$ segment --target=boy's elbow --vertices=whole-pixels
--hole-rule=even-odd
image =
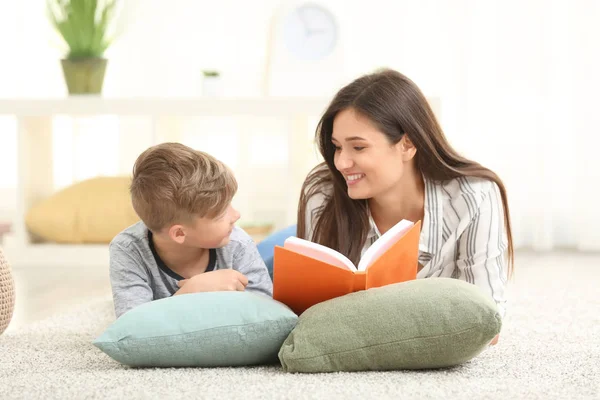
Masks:
[[[255,290],[251,292],[258,294],[268,297],[272,298],[273,297],[272,290],[264,289],[260,290]]]
[[[267,279],[261,281],[256,283],[257,284],[252,284],[248,285],[247,290],[253,292],[266,295],[270,297],[274,296],[273,295],[273,286],[271,281],[269,277],[267,277]]]
[[[116,319],[118,319],[130,309],[123,307],[116,305],[115,306],[115,315]]]
[[[115,315],[117,319],[128,312],[129,311],[144,303],[138,303],[136,304],[115,304]]]
[[[273,295],[273,289],[272,284],[268,284],[270,285],[266,285],[259,289],[258,291],[270,297],[274,296]]]

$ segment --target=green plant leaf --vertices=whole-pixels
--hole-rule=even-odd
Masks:
[[[67,58],[71,59],[97,57],[102,57],[107,48],[112,44],[114,37],[110,34],[117,17],[117,6],[120,0],[47,0],[47,13],[49,20],[68,46]]]

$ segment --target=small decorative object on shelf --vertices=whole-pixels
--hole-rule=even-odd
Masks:
[[[100,94],[102,90],[107,63],[104,53],[113,41],[113,28],[117,13],[118,0],[48,0],[47,5],[49,19],[68,47],[67,56],[61,60],[63,72],[69,94]]]
[[[2,334],[8,326],[11,320],[13,313],[15,300],[14,283],[11,272],[10,266],[5,259],[1,247],[0,249],[0,334]]]
[[[220,73],[215,70],[203,70],[202,91],[203,96],[213,97],[221,95],[221,82]]]

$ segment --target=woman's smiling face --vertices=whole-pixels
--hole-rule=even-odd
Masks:
[[[337,114],[333,123],[332,142],[335,147],[334,162],[336,168],[344,177],[348,187],[348,196],[353,199],[367,199],[376,197],[384,194],[397,186],[403,176],[405,152],[403,150],[404,139],[395,144],[390,143],[388,137],[376,127],[374,123],[351,108],[342,111]]]

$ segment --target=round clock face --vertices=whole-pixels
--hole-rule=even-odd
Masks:
[[[326,57],[334,50],[337,40],[337,27],[333,16],[327,9],[315,4],[307,3],[295,9],[286,16],[283,25],[284,42],[288,50],[298,58],[305,60],[318,60]]]

